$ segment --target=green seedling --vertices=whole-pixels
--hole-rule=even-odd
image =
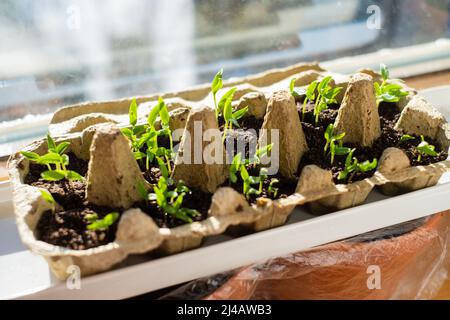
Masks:
[[[380,72],[382,79],[382,83],[375,82],[374,85],[378,107],[381,102],[387,102],[392,103],[397,102],[403,97],[408,95],[409,93],[403,89],[401,85],[397,83],[388,82],[390,75],[389,69],[384,64],[380,64]],[[394,79],[392,80],[399,81],[398,79]]]
[[[139,182],[137,186],[137,189],[141,197],[146,201],[153,201],[163,210],[165,214],[171,215],[176,218],[187,223],[193,222],[192,218],[193,218],[201,214],[196,210],[182,207],[184,196],[190,192],[189,188],[180,181],[176,184],[174,182],[171,178],[165,178],[163,175],[159,180],[157,186],[153,186],[153,193],[148,193],[148,192],[143,184]]]
[[[49,192],[45,189],[39,189],[40,193],[44,200],[52,206],[52,212],[54,213],[56,209],[56,202],[54,198],[53,197],[50,192]]]
[[[218,104],[219,112],[223,113],[223,117],[225,122],[224,126],[223,139],[221,140],[225,141],[227,132],[228,129],[232,129],[234,126],[238,128],[240,127],[238,121],[246,115],[248,111],[248,106],[244,108],[240,109],[236,111],[233,111],[232,104],[233,99],[236,88],[232,88],[224,94]]]
[[[372,162],[371,162],[367,160],[361,163],[359,163],[358,159],[355,157],[353,157],[353,154],[356,149],[352,149],[348,154],[345,163],[345,169],[339,173],[338,178],[338,180],[343,180],[347,179],[348,175],[351,174],[349,181],[355,173],[360,172],[367,172],[376,169],[377,165],[378,164],[377,159],[373,159]]]
[[[428,143],[425,139],[423,135],[421,135],[421,142],[416,148],[417,152],[418,150],[418,154],[417,161],[421,162],[420,161],[422,160],[422,156],[426,155],[433,156],[438,156],[438,154],[435,150],[435,146]]]
[[[313,82],[309,84],[304,93],[305,94],[305,98],[303,102],[302,109],[302,120],[303,122],[305,117],[306,111],[306,104],[309,102],[314,102],[316,97],[316,90],[318,83],[317,81],[313,81]],[[301,94],[298,93],[295,89],[295,83],[297,79],[293,78],[290,83],[290,91],[292,95],[295,99],[299,98]]]
[[[336,155],[344,155],[348,154],[351,150],[350,148],[346,147],[343,146],[342,139],[344,138],[345,134],[346,133],[342,133],[337,135],[334,134],[334,129],[335,129],[333,124],[329,124],[324,134],[325,140],[326,138],[326,143],[324,149],[324,154],[326,155],[328,150],[330,151],[329,152],[331,164],[333,164]]]
[[[279,180],[275,178],[272,178],[268,188],[269,195],[272,195],[273,198],[276,198],[279,190],[275,185],[279,183]]]
[[[86,221],[90,223],[86,226],[88,230],[97,230],[101,231],[106,230],[118,220],[120,216],[118,212],[112,212],[105,215],[103,219],[99,219],[98,215],[96,213],[92,214],[89,214],[85,216]]]
[[[404,142],[406,141],[412,140],[416,139],[412,136],[407,134],[405,134],[400,138],[400,142]]]
[[[223,69],[222,69],[218,71],[213,80],[211,84],[211,89],[213,96],[214,105],[215,109],[216,119],[217,121],[221,112],[217,103],[217,99],[216,95],[219,90],[222,89],[223,85]]]
[[[69,164],[69,157],[65,152],[70,145],[70,142],[63,142],[57,145],[51,136],[48,133],[47,137],[48,153],[41,156],[34,152],[25,151],[21,151],[21,154],[30,161],[40,165],[45,165],[48,170],[41,173],[41,177],[45,180],[50,181],[56,181],[64,179],[67,179],[71,181],[83,180],[84,178],[79,174],[74,171],[68,170],[67,167]],[[52,169],[52,165],[54,166]]]
[[[259,176],[251,176],[247,170],[247,166],[254,166],[260,164],[260,158],[269,152],[272,148],[272,144],[271,144],[259,149],[255,153],[255,157],[251,161],[249,160],[242,161],[242,157],[241,152],[235,155],[229,169],[229,177],[230,183],[237,183],[239,175],[241,179],[243,184],[243,193],[248,200],[251,195],[260,195],[262,192],[263,184],[268,175],[268,172],[266,168],[260,168],[259,172]],[[276,195],[276,191],[273,185],[279,181],[274,181],[272,185],[272,190]],[[259,185],[258,189],[254,188],[253,185]]]
[[[333,77],[329,76],[323,79],[317,86],[317,91],[318,93],[314,108],[315,125],[318,126],[319,117],[320,113],[325,110],[328,109],[329,105],[333,103],[337,103],[336,96],[342,91],[342,87],[338,87],[332,88],[329,84]]]
[[[172,170],[170,162],[174,155],[172,133],[169,125],[170,123],[170,116],[167,106],[162,98],[160,97],[157,104],[150,112],[147,119],[147,124],[137,126],[137,106],[135,98],[130,105],[129,115],[131,128],[123,128],[122,132],[130,141],[135,159],[139,161],[145,161],[146,170],[149,170],[151,163],[153,163],[155,159],[164,158],[167,163],[167,167],[170,173]],[[158,136],[168,136],[170,144],[169,149],[158,146]],[[155,124],[158,117],[160,117],[161,129],[157,130]]]

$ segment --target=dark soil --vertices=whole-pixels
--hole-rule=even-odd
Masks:
[[[246,130],[252,129],[256,130],[258,132],[259,130],[262,126],[264,120],[262,119],[257,119],[256,117],[252,116],[246,116],[237,121],[241,127],[237,129],[241,129]],[[219,116],[218,122],[219,128],[219,129],[223,131],[224,124],[224,120],[223,116]]]
[[[182,207],[196,210],[201,214],[197,216],[192,218],[193,221],[200,221],[205,220],[208,216],[208,211],[210,207],[211,203],[212,194],[206,193],[199,190],[195,190],[191,189],[191,192],[184,197],[183,203]],[[179,226],[186,224],[186,222],[166,213],[153,201],[145,202],[144,201],[137,204],[138,207],[152,218],[159,227],[173,228]]]
[[[297,185],[297,180],[293,179],[288,179],[284,177],[279,174],[271,176],[264,180],[261,194],[256,196],[251,194],[248,200],[250,204],[256,203],[257,198],[263,197],[268,198],[274,200],[282,198],[285,198],[294,193]],[[240,193],[243,193],[243,184],[242,179],[238,176],[238,181],[234,184],[227,180],[224,186],[229,186],[231,187]],[[274,185],[274,187],[279,189],[275,198],[272,193],[269,192],[269,186],[272,178],[276,178],[280,182]],[[247,169],[251,176],[259,176],[259,169],[252,166],[248,166]],[[260,185],[252,185],[253,188],[258,189]]]
[[[85,215],[96,213],[101,219],[108,213],[112,212],[110,208],[96,207],[87,207],[83,208],[73,209],[55,213],[50,211],[44,212],[38,223],[37,228],[38,239],[51,244],[77,250],[83,250],[99,246],[114,241],[117,228],[118,220],[106,230],[89,230],[86,228],[89,223],[85,220]]]
[[[249,146],[252,146],[252,148],[256,148],[259,132],[261,128],[264,121],[263,119],[258,119],[253,116],[249,116],[243,118],[238,121],[241,128],[233,128],[233,130],[228,130],[224,143],[226,150],[227,157],[231,162],[234,156],[239,152],[243,153],[245,156],[245,158],[249,158],[250,152]],[[220,130],[223,131],[224,124],[224,120],[222,116],[220,116],[218,121]],[[245,150],[238,150],[240,146],[245,146]]]
[[[38,239],[54,245],[61,246],[76,250],[82,250],[102,245],[110,242],[114,240],[117,227],[117,222],[106,230],[102,231],[87,230],[86,226],[90,224],[84,219],[84,215],[97,213],[100,218],[109,213],[114,211],[121,212],[111,208],[89,205],[85,199],[86,193],[86,183],[83,181],[70,181],[66,180],[54,181],[46,181],[40,177],[41,172],[48,170],[46,166],[30,163],[30,169],[28,174],[25,178],[25,183],[48,190],[52,195],[55,200],[64,210],[54,213],[50,211],[43,213],[37,225],[37,231]],[[67,169],[75,171],[85,177],[87,176],[88,162],[77,158],[73,153],[69,153],[70,163]]]
[[[429,143],[436,146],[436,150],[440,154],[435,157],[424,155],[420,161],[417,160],[418,154],[415,147],[421,142],[420,137],[403,142],[399,141],[403,133],[393,129],[400,115],[400,111],[395,103],[381,103],[379,109],[380,121],[382,132],[381,136],[377,139],[371,147],[361,147],[356,145],[346,144],[344,145],[352,148],[356,148],[354,155],[360,162],[367,160],[372,161],[374,158],[379,159],[386,148],[391,147],[396,147],[405,151],[413,166],[430,164],[445,160],[448,156],[447,152],[442,152],[438,143],[431,138],[425,137]],[[349,180],[343,181],[336,180],[338,175],[345,167],[345,160],[346,156],[336,156],[332,166],[330,162],[329,155],[325,157],[323,152],[326,141],[324,137],[324,133],[326,128],[329,124],[334,122],[337,116],[338,106],[334,106],[320,114],[318,126],[315,125],[311,110],[311,104],[307,104],[307,111],[305,115],[305,120],[302,125],[309,148],[309,150],[303,157],[299,167],[298,174],[300,174],[304,166],[314,164],[324,169],[332,171],[335,183],[349,183],[362,180],[373,175],[375,170],[363,173],[359,172],[349,176]],[[298,103],[299,114],[301,118],[301,111],[302,105]]]
[[[50,192],[56,201],[58,203],[67,210],[75,209],[85,206],[85,188],[86,186],[84,181],[70,181],[66,180],[54,181],[46,181],[39,176],[42,172],[47,170],[46,166],[30,163],[30,169],[28,174],[25,178],[25,183],[29,184],[36,187],[46,189]],[[69,153],[70,162],[68,168],[86,177],[87,174],[88,162],[77,158],[73,153]]]
[[[72,170],[78,173],[83,176],[87,176],[88,166],[88,161],[83,160],[76,157],[75,153],[68,153],[69,158],[70,160],[69,165],[67,168],[68,170]],[[47,167],[43,165],[39,165],[34,163],[30,163],[29,172],[25,179],[25,184],[31,184],[42,179],[40,175],[42,172],[47,170]]]

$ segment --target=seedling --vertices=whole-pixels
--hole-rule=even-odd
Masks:
[[[255,157],[251,161],[247,159],[243,162],[241,153],[237,153],[234,157],[229,170],[229,177],[230,183],[237,183],[239,174],[243,183],[243,193],[248,200],[251,195],[260,195],[262,192],[263,184],[268,175],[268,172],[266,168],[260,168],[259,172],[259,176],[251,176],[247,170],[247,166],[260,164],[260,158],[272,149],[272,144],[271,144],[259,149],[255,153]],[[279,181],[273,181],[277,179],[272,179],[272,180],[269,192],[273,192],[275,197],[277,189],[273,185]],[[260,186],[257,190],[252,186],[258,184]]]
[[[51,193],[44,189],[39,189],[40,192],[42,197],[44,198],[44,200],[52,206],[52,212],[54,213],[56,209],[56,202]]]
[[[356,149],[352,149],[348,154],[345,163],[345,169],[339,173],[338,178],[338,180],[345,180],[348,176],[349,174],[353,174],[352,175],[349,180],[351,180],[352,177],[355,173],[360,172],[367,172],[376,169],[377,165],[378,164],[377,159],[374,158],[371,162],[367,160],[361,163],[359,163],[358,159],[355,157],[353,157],[353,154]]]
[[[382,79],[381,85],[377,82],[374,83],[375,92],[376,92],[377,103],[378,107],[381,102],[388,102],[392,103],[397,102],[403,97],[408,95],[409,93],[403,89],[401,85],[397,83],[391,83],[393,82],[388,83],[389,77],[390,75],[389,70],[386,65],[382,64],[380,66],[380,72]],[[400,81],[395,79],[393,80]]]
[[[221,112],[218,107],[216,95],[219,90],[223,87],[223,79],[222,81],[223,75],[223,69],[222,69],[218,71],[213,80],[211,84],[211,90],[213,95],[214,105],[216,113],[216,119],[218,120],[220,113]]]
[[[268,188],[268,191],[269,195],[272,194],[272,197],[275,198],[277,197],[278,191],[279,189],[274,185],[279,183],[279,180],[275,178],[272,178]]]
[[[416,139],[412,136],[407,134],[405,134],[400,138],[400,142],[404,142],[406,141],[412,140]]]
[[[303,102],[302,109],[302,121],[304,121],[304,119],[306,111],[306,104],[309,102],[314,102],[314,101],[316,97],[316,90],[318,83],[317,81],[313,81],[306,89],[304,93],[305,94],[305,98]],[[295,83],[297,79],[293,78],[290,83],[290,91],[294,98],[297,99],[300,95],[295,89]]]
[[[347,147],[343,147],[342,141],[343,137],[344,139],[345,133],[343,133],[336,135],[334,133],[334,129],[335,129],[333,124],[329,124],[325,132],[324,136],[326,140],[326,143],[324,149],[324,155],[325,153],[326,155],[329,148],[330,160],[332,165],[334,162],[335,155],[344,155],[348,154],[351,150],[351,149]]]
[[[170,116],[167,106],[162,98],[160,97],[157,105],[150,111],[146,125],[136,126],[137,122],[137,106],[135,98],[130,105],[129,115],[131,128],[123,128],[122,133],[131,141],[132,151],[136,160],[145,161],[145,166],[148,171],[151,163],[157,158],[164,158],[167,163],[167,167],[170,173],[171,171],[170,159],[173,157],[173,144],[172,133],[170,129]],[[168,136],[170,145],[169,149],[158,146],[158,136]],[[155,124],[158,115],[161,121],[161,129],[156,131]]]
[[[30,161],[34,162],[38,164],[47,166],[48,170],[41,173],[41,177],[45,180],[50,181],[56,181],[61,180],[66,178],[71,181],[83,180],[84,178],[79,174],[74,171],[68,170],[66,169],[69,164],[69,156],[63,153],[66,151],[70,144],[69,142],[63,142],[57,145],[50,135],[48,133],[47,137],[48,153],[42,156],[41,156],[34,152],[25,151],[21,151],[21,154]],[[54,168],[51,168],[53,164]]]
[[[165,213],[173,216],[178,219],[187,223],[193,222],[192,218],[193,218],[201,214],[196,210],[182,207],[184,196],[190,192],[189,188],[180,181],[176,184],[174,182],[171,178],[165,178],[163,175],[159,180],[157,186],[153,186],[153,193],[148,193],[145,187],[142,183],[138,183],[137,189],[141,197],[146,201],[154,201]]]
[[[318,95],[314,107],[315,125],[318,125],[319,116],[322,111],[328,109],[329,105],[333,103],[337,103],[336,96],[342,91],[342,87],[338,87],[332,88],[329,84],[333,77],[329,76],[323,79],[317,86]]]
[[[225,122],[224,126],[223,139],[221,140],[225,141],[227,130],[233,128],[233,125],[238,128],[239,128],[238,120],[245,116],[248,111],[248,106],[233,112],[232,103],[234,95],[236,88],[233,88],[226,92],[219,102],[218,106],[219,112],[223,113],[223,117]]]
[[[97,230],[101,231],[106,230],[117,221],[120,216],[118,212],[112,212],[105,215],[103,219],[99,219],[98,215],[96,213],[87,215],[86,214],[85,218],[90,224],[87,225],[87,229],[90,230]]]
[[[438,154],[435,150],[435,146],[428,143],[425,139],[423,135],[421,135],[421,142],[416,148],[416,149],[418,152],[418,156],[417,161],[421,162],[420,161],[422,160],[422,156],[426,155],[433,156],[433,157],[438,155]]]

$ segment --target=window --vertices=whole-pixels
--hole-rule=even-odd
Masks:
[[[102,100],[178,89],[209,81],[220,67],[225,67],[226,77],[243,75],[308,60],[326,60],[372,52],[385,48],[404,47],[450,37],[450,0],[373,1],[365,0],[171,0],[142,1],[138,0],[64,0],[60,1],[4,0],[0,4],[0,130],[0,157],[11,151],[10,143],[44,134],[50,112],[61,106],[89,100]]]

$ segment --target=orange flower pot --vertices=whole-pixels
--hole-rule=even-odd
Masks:
[[[385,299],[394,298],[401,299],[430,298],[439,288],[442,283],[437,276],[443,269],[446,256],[445,245],[447,241],[450,211],[433,216],[416,229],[394,238],[364,242],[344,241],[333,243],[290,255],[286,257],[274,259],[266,263],[243,268],[222,286],[205,299]],[[374,276],[378,271],[379,287],[373,286]]]

